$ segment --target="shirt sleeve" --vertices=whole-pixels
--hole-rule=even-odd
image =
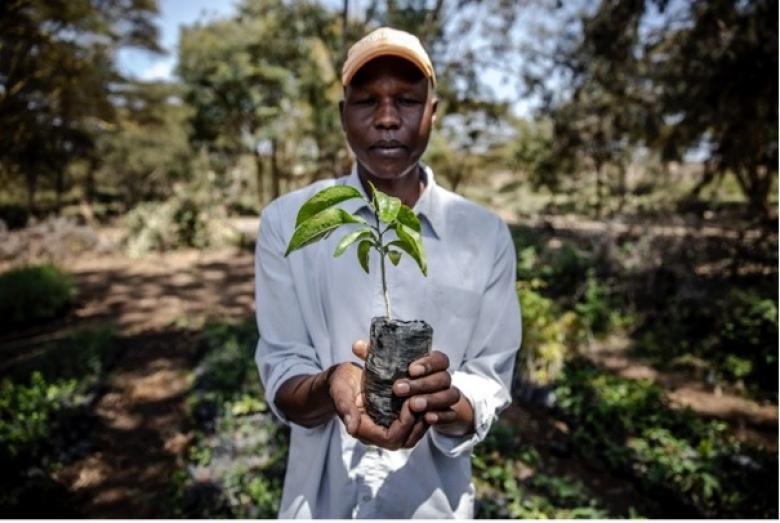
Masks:
[[[476,444],[484,439],[500,412],[511,403],[511,384],[516,355],[520,346],[522,333],[520,308],[516,288],[516,252],[507,226],[501,221],[491,272],[484,290],[476,325],[462,365],[452,373],[452,384],[459,389],[470,403],[474,412],[475,433],[460,437],[446,435],[434,429],[430,431],[433,444],[445,455],[455,457],[471,451]]]
[[[255,250],[255,288],[256,320],[260,336],[255,353],[255,359],[269,406],[276,416],[286,424],[290,422],[275,405],[275,397],[282,384],[290,378],[299,375],[310,375],[322,371],[322,365],[310,339],[294,284],[289,260],[284,257],[285,243],[280,232],[280,222],[276,206],[270,205],[262,214]]]

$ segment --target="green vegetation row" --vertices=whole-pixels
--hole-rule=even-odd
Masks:
[[[0,387],[0,499],[0,511],[7,516],[27,517],[48,514],[52,517],[64,517],[73,508],[61,498],[53,496],[63,488],[50,479],[51,474],[64,465],[88,453],[90,446],[89,434],[87,429],[91,406],[98,393],[100,380],[117,356],[117,343],[111,328],[77,332],[60,341],[25,349],[27,353],[14,365],[6,365]],[[49,499],[50,506],[44,508],[37,504],[42,499]]]

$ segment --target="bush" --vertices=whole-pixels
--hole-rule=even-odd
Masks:
[[[576,316],[573,312],[562,313],[554,302],[536,291],[545,285],[539,280],[534,280],[529,283],[518,283],[518,293],[521,305],[523,318],[523,340],[518,356],[518,369],[522,381],[540,385],[545,385],[557,379],[566,361],[576,350],[578,324]]]
[[[125,216],[125,231],[122,242],[130,255],[134,257],[140,257],[155,251],[160,252],[185,247],[203,248],[228,243],[232,234],[225,220],[226,210],[222,207],[200,202],[193,198],[180,194],[164,202],[145,202],[138,205]]]
[[[87,408],[96,391],[96,387],[114,353],[115,345],[110,329],[80,332],[60,341],[37,348],[15,365],[5,369],[6,375],[0,384],[0,512],[4,514],[28,514],[32,516],[46,513],[47,508],[37,505],[36,495],[53,495],[51,489],[57,485],[48,479],[58,466],[83,456],[90,450],[90,424]]]
[[[504,422],[499,421],[492,428],[485,440],[477,446],[472,460],[475,484],[477,488],[476,518],[496,518],[539,519],[608,518],[610,515],[581,481],[562,475],[546,474],[544,461],[534,447],[516,442],[513,429]],[[524,470],[522,477],[518,477],[518,470]]]
[[[701,297],[676,297],[670,300],[666,308],[648,319],[637,334],[638,339],[637,352],[659,364],[682,363],[693,359],[702,363],[719,379],[742,386],[755,395],[776,398],[778,386],[777,368],[778,362],[778,311],[776,298],[765,297],[762,293],[749,289],[728,289],[715,295],[707,294],[705,299]]]
[[[0,327],[7,328],[20,328],[48,321],[64,314],[73,306],[75,295],[75,285],[71,276],[55,266],[49,265],[42,265],[13,269],[0,275]]]
[[[669,498],[681,513],[672,514],[676,517],[717,517],[777,518],[777,457],[746,446],[729,437],[722,422],[702,420],[690,411],[670,409],[658,386],[648,381],[637,381],[619,377],[597,368],[594,364],[579,359],[570,362],[555,389],[560,411],[574,429],[572,433],[574,447],[584,456],[617,472],[631,475],[652,495]]]

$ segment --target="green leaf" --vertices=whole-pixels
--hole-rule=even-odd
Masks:
[[[390,260],[393,264],[395,266],[397,266],[400,261],[402,254],[400,251],[390,250],[388,250],[387,254]]]
[[[357,223],[366,224],[365,220],[356,216],[351,215],[342,209],[338,208],[331,208],[322,211],[300,223],[296,228],[288,245],[285,256],[298,249],[315,242],[325,237],[338,227],[345,224],[352,223]]]
[[[335,185],[322,190],[317,193],[304,203],[299,210],[296,220],[296,228],[305,221],[323,211],[339,203],[350,199],[363,197],[361,193],[355,187],[348,185]]]
[[[421,225],[418,219],[413,210],[403,204],[400,209],[396,218],[398,222],[411,229],[419,233],[421,232]]]
[[[372,243],[367,240],[362,240],[358,246],[357,253],[358,259],[361,266],[368,275],[369,272],[369,261],[368,256]]]
[[[375,189],[374,190],[374,195],[377,207],[378,207],[378,217],[383,222],[389,224],[396,220],[396,218],[402,205],[400,198],[389,196]]]
[[[388,246],[396,246],[412,257],[418,265],[423,275],[427,276],[427,263],[425,254],[420,237],[415,231],[411,230],[400,224],[395,228],[399,239],[389,243]]]
[[[360,228],[349,233],[342,238],[337,247],[334,253],[334,257],[337,257],[344,253],[347,248],[356,241],[360,239],[365,239],[374,238],[370,228]]]

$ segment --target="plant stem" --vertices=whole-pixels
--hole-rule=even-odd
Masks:
[[[391,309],[386,280],[385,260],[386,250],[382,243],[382,238],[383,232],[381,229],[378,213],[378,209],[375,209],[375,216],[377,224],[376,230],[379,238],[377,249],[380,259],[380,264],[381,280],[386,313],[386,318],[391,320]]]

